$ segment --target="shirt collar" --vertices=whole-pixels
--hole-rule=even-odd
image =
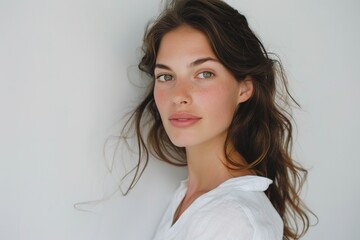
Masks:
[[[271,179],[264,177],[252,175],[245,175],[247,176],[243,176],[231,178],[227,180],[222,183],[217,187],[214,189],[227,189],[231,188],[235,190],[246,191],[264,191],[268,189],[269,185],[273,183]],[[181,181],[181,187],[186,188],[188,180],[189,179],[184,179],[186,180]]]

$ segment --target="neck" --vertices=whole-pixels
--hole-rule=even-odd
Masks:
[[[207,192],[215,188],[222,183],[230,178],[250,174],[249,171],[236,171],[228,169],[224,148],[225,137],[212,142],[196,146],[186,148],[189,178],[188,185],[188,195],[194,195]],[[246,163],[239,153],[232,150],[230,155],[231,159],[245,165]],[[230,150],[232,146],[228,146],[228,150]]]

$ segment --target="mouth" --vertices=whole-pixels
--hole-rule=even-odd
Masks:
[[[172,114],[169,118],[170,123],[175,127],[180,128],[190,127],[191,126],[198,122],[200,119],[201,121],[201,117],[196,116],[191,114],[185,113],[174,113],[176,114]]]

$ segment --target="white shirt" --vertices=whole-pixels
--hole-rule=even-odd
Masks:
[[[187,190],[187,180],[182,181],[165,213],[155,234],[154,240],[283,240],[283,223],[281,218],[263,191],[265,191],[272,182],[270,179],[257,176],[243,176],[230,179],[224,182],[214,189],[198,197],[183,213],[176,222],[172,225],[174,215]]]

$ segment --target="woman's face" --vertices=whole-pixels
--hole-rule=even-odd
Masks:
[[[251,96],[252,86],[251,81],[237,82],[233,76],[219,61],[214,53],[206,36],[201,32],[188,26],[182,26],[165,34],[161,41],[156,61],[155,74],[155,79],[154,98],[162,120],[163,125],[170,139],[174,145],[181,147],[189,147],[216,142],[223,144],[236,107],[241,102],[245,101]]]

